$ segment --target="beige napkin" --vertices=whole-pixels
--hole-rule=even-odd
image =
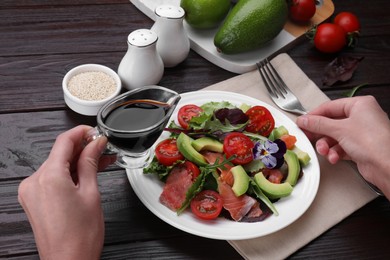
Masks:
[[[341,162],[335,165],[329,164],[326,160],[319,156],[320,168],[320,185],[316,198],[305,214],[289,226],[275,233],[262,237],[253,239],[234,241],[227,241],[246,259],[284,259],[311,241],[358,209],[378,196],[369,189],[346,162]],[[274,66],[288,85],[301,101],[304,107],[309,110],[328,100],[327,96],[311,81],[287,54],[280,54],[271,61]],[[207,90],[221,90],[241,93],[258,99],[275,106],[270,99],[258,71],[252,71],[208,87]],[[288,113],[286,114],[295,121],[296,116]]]

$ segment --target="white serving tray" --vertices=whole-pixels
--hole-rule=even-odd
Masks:
[[[228,55],[217,52],[213,42],[214,36],[217,30],[218,29],[204,30],[198,30],[191,28],[184,20],[184,26],[190,40],[190,45],[193,50],[206,59],[218,66],[231,72],[240,74],[256,69],[256,62],[260,61],[268,57],[295,40],[300,36],[306,32],[310,25],[302,26],[295,25],[288,22],[283,30],[279,34],[277,37],[261,48],[256,50],[240,54]],[[154,11],[156,7],[163,4],[180,5],[180,0],[130,0],[130,2],[151,19],[155,22],[155,16]],[[317,7],[316,15],[312,19],[312,23],[319,23],[328,18],[334,12],[334,7],[331,0],[323,0],[321,5]]]

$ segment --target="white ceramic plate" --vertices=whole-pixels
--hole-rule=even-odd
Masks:
[[[275,118],[276,126],[283,125],[289,130],[289,132],[297,137],[297,146],[309,153],[311,160],[310,164],[304,168],[304,174],[295,187],[291,195],[278,201],[275,205],[279,213],[279,216],[271,216],[262,222],[250,223],[244,223],[236,222],[222,218],[211,221],[203,221],[198,219],[191,213],[189,208],[179,216],[159,202],[159,197],[163,189],[163,183],[158,180],[158,177],[150,174],[144,175],[141,170],[127,170],[127,175],[130,183],[133,189],[139,198],[150,211],[167,223],[179,229],[192,234],[207,238],[227,240],[238,240],[247,239],[264,236],[275,232],[289,225],[299,218],[308,208],[317,194],[320,178],[320,173],[319,164],[314,150],[310,142],[302,131],[286,116],[271,106],[259,100],[243,95],[231,92],[219,91],[198,91],[181,94],[182,98],[173,114],[171,119],[177,118],[177,112],[180,107],[187,104],[194,104],[201,105],[210,101],[228,101],[238,106],[244,103],[250,105],[261,105],[267,107]],[[168,138],[169,133],[164,132],[159,140]]]
[[[198,30],[192,29],[184,20],[184,27],[190,40],[191,48],[203,57],[218,66],[232,72],[241,74],[256,69],[256,63],[266,58],[297,38],[293,36],[283,29],[276,38],[259,49],[241,54],[229,55],[222,54],[217,51],[213,41],[217,29],[203,30]],[[157,6],[164,4],[179,6],[180,4],[180,0],[130,0],[136,7],[146,15],[153,20],[155,20],[155,16],[154,11]]]

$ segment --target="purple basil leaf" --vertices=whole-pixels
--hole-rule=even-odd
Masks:
[[[325,72],[322,81],[323,85],[329,87],[333,85],[337,82],[340,81],[344,82],[350,79],[352,76],[358,65],[358,64],[364,57],[343,56],[339,56],[330,63],[329,63],[325,69]]]

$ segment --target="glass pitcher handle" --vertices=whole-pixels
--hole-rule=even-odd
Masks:
[[[104,136],[104,134],[100,131],[98,127],[95,127],[91,129],[86,133],[85,141],[86,139],[86,144],[87,144],[95,140],[100,137]],[[105,155],[115,155],[118,153],[116,149],[108,142],[106,148],[103,153]]]

